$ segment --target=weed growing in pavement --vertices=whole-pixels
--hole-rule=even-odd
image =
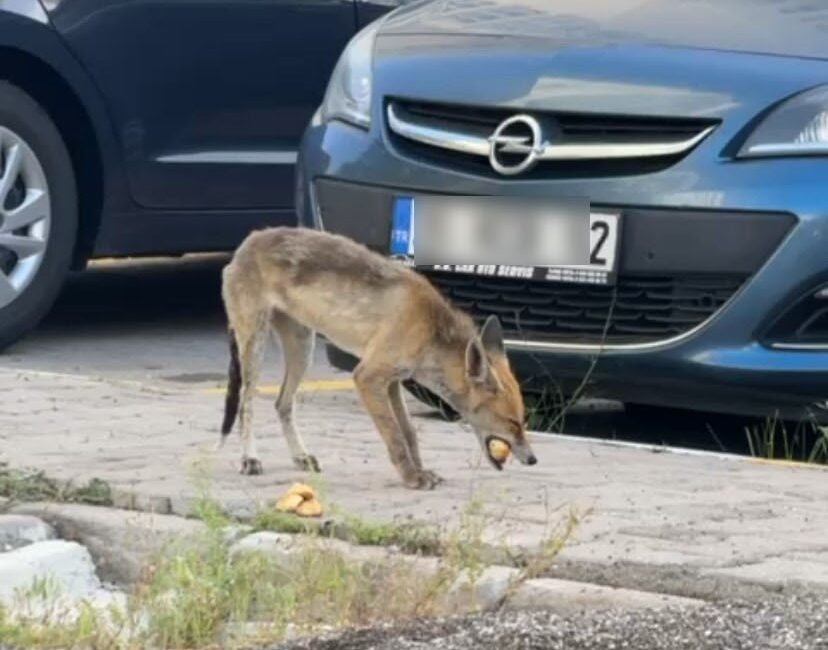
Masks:
[[[205,532],[198,537],[170,546],[157,560],[133,596],[133,601],[138,611],[144,612],[145,625],[135,636],[151,646],[161,648],[198,648],[217,644],[225,626],[252,620],[259,610],[272,612],[269,622],[282,627],[287,624],[280,614],[289,603],[290,595],[282,586],[282,572],[262,555],[248,555],[232,558],[223,531],[230,522],[210,501],[204,500],[196,508],[206,527]]]
[[[319,521],[308,519],[303,519],[289,513],[280,512],[273,508],[258,508],[250,522],[255,532],[264,531],[292,534],[298,534],[315,535],[320,533],[322,528]]]
[[[439,530],[435,527],[415,522],[393,522],[389,523],[375,522],[350,515],[345,515],[342,519],[341,523],[345,540],[358,545],[373,546],[394,547],[405,553],[427,555],[437,555],[441,553],[443,545]]]
[[[548,574],[560,552],[572,537],[588,512],[579,512],[572,507],[563,521],[551,525],[550,529],[539,546],[522,564],[520,573],[513,584],[515,588],[524,582]]]
[[[564,427],[566,414],[572,404],[556,386],[549,384],[541,392],[529,393],[526,396],[527,428],[533,431],[540,431],[544,432],[557,431]]]
[[[421,558],[402,554],[346,555],[328,540],[330,530],[322,526],[309,526],[305,520],[261,509],[253,523],[300,533],[289,553],[234,552],[226,530],[238,521],[227,516],[217,502],[204,495],[196,505],[196,515],[205,523],[203,534],[171,543],[153,561],[123,607],[98,610],[84,604],[70,620],[59,619],[54,608],[29,608],[32,614],[20,617],[20,602],[13,617],[0,609],[0,638],[20,647],[104,648],[117,650],[236,647],[279,641],[289,634],[308,634],[321,630],[407,620],[441,614],[447,598],[460,581],[473,587],[490,563],[491,553],[483,538],[492,520],[478,500],[471,500],[455,529],[442,535],[433,529],[406,524],[380,524],[345,515],[349,540],[362,544],[391,545],[421,553],[434,552],[441,557]],[[539,554],[523,564],[513,586],[540,573],[552,560],[573,532],[577,521],[572,515],[562,526],[556,527]],[[34,585],[25,597],[43,603],[51,593],[47,583]]]
[[[770,459],[780,459],[815,464],[828,465],[828,427],[821,427],[810,421],[799,422],[793,431],[789,431],[788,424],[776,417],[766,419],[762,425],[746,428],[745,432],[751,457]]]
[[[321,521],[301,518],[289,513],[283,513],[266,504],[259,504],[250,523],[255,531],[267,531],[294,534],[321,535],[327,537],[334,537],[357,545],[395,547],[405,553],[433,555],[439,554],[441,545],[440,532],[436,527],[414,522],[374,522],[342,511],[335,507],[331,508],[334,520]],[[317,474],[308,479],[320,501],[325,501],[325,485]]]
[[[79,503],[107,506],[113,504],[111,488],[107,483],[98,479],[92,479],[85,484],[77,485],[71,482],[62,482],[49,477],[43,471],[31,470],[13,469],[4,464],[0,464],[0,497],[10,500],[8,505],[20,502],[43,501],[49,501]]]

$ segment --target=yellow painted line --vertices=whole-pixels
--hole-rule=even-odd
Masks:
[[[299,387],[299,392],[345,391],[353,390],[355,386],[352,379],[335,379],[333,380],[309,380],[301,383]],[[262,385],[257,388],[257,392],[261,395],[277,395],[280,389],[280,385]],[[226,388],[211,388],[206,390],[207,393],[215,395],[222,395],[226,393]]]

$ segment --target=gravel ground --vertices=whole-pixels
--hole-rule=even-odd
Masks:
[[[691,610],[616,612],[586,612],[580,616],[564,618],[541,612],[502,613],[497,615],[422,621],[402,626],[387,626],[351,631],[335,636],[298,641],[274,647],[268,650],[463,650],[814,650],[828,650],[828,599],[808,599],[794,598],[787,601],[745,604],[719,604]]]

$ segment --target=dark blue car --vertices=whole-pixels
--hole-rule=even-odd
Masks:
[[[505,325],[514,364],[529,387],[587,393],[631,402],[788,417],[825,416],[828,403],[828,4],[795,0],[613,0],[436,0],[403,7],[362,31],[343,53],[321,106],[305,134],[299,160],[298,207],[302,224],[351,236],[384,253],[402,242],[416,253],[416,212],[425,197],[479,196],[589,199],[592,259],[589,266],[536,269],[521,265],[450,265],[420,269],[457,304],[481,318],[496,313]]]
[[[253,227],[294,223],[294,167],[301,134],[322,97],[329,75],[343,47],[360,27],[393,7],[386,0],[5,0],[0,3],[0,349],[29,330],[50,307],[70,267],[79,268],[91,257],[233,249]]]

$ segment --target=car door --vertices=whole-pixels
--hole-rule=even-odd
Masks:
[[[141,206],[157,209],[289,208],[293,200],[293,169],[301,133],[320,102],[330,74],[343,47],[356,30],[354,0],[56,0],[51,16],[54,25],[92,76],[104,96],[123,150],[132,197]]]

